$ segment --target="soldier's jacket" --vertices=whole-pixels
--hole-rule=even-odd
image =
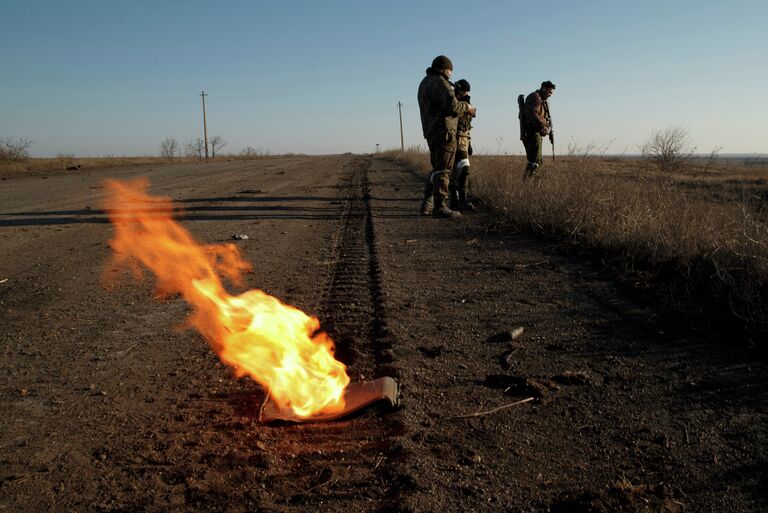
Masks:
[[[470,131],[472,127],[471,123],[472,117],[466,110],[464,113],[458,116],[457,131],[457,136],[462,136],[469,137]],[[465,103],[470,106],[470,97],[466,96],[460,100],[460,103]]]
[[[540,133],[551,128],[551,121],[548,104],[540,94],[540,90],[537,90],[528,95],[525,101],[523,110],[524,122],[527,130],[533,132]]]
[[[465,102],[461,102],[456,99],[451,83],[441,74],[431,68],[427,68],[425,76],[418,87],[418,99],[424,136],[427,140],[443,137],[448,133],[456,134],[458,122],[458,116],[466,112],[469,104]]]

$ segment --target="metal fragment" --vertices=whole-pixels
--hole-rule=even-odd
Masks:
[[[370,381],[355,383],[350,383],[345,390],[344,394],[345,406],[343,410],[332,413],[321,412],[306,418],[297,416],[291,408],[279,408],[268,395],[261,407],[259,417],[260,423],[267,423],[278,421],[302,423],[329,422],[346,416],[381,401],[388,401],[390,408],[399,405],[399,386],[397,381],[390,377],[383,377]]]

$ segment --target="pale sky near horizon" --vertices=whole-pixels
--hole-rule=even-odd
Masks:
[[[273,153],[364,153],[401,146],[397,102],[402,101],[405,146],[424,145],[416,100],[417,86],[435,55],[446,54],[454,63],[454,79],[466,78],[472,85],[472,102],[478,109],[472,143],[477,152],[522,154],[517,122],[517,94],[531,92],[545,79],[558,85],[551,102],[558,154],[568,152],[568,145],[593,146],[608,153],[636,153],[638,145],[655,130],[683,125],[698,153],[768,153],[768,3],[764,0],[573,1],[394,1],[370,3],[358,1],[220,1],[4,0],[0,9],[0,136],[32,140],[32,156],[157,155],[162,139],[173,136],[183,145],[203,135],[200,92],[205,89],[209,137],[218,134],[228,142],[223,152],[237,153],[247,146]]]

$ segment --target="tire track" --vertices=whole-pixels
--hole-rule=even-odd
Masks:
[[[322,308],[323,317],[328,325],[323,327],[337,340],[338,351],[337,356],[351,367],[351,371],[362,380],[385,376],[399,377],[391,352],[393,341],[388,327],[381,282],[381,269],[377,253],[368,175],[371,161],[359,159],[354,163],[355,171],[349,180],[349,193],[343,209],[342,220],[334,241],[331,258],[335,263]]]
[[[402,476],[403,449],[398,439],[405,431],[397,412],[387,412],[378,407],[372,407],[340,421],[323,424],[277,426],[271,431],[274,438],[270,443],[277,452],[292,455],[291,472],[274,478],[293,482],[296,493],[281,500],[286,505],[303,511],[317,507],[327,511],[391,511],[399,502],[399,494],[408,480]],[[353,161],[342,186],[346,191],[339,226],[332,239],[327,258],[332,263],[319,313],[323,323],[322,327],[336,342],[336,357],[348,366],[348,372],[353,381],[369,380],[382,376],[399,377],[391,352],[393,340],[387,324],[371,206],[368,179],[369,159],[360,158]]]

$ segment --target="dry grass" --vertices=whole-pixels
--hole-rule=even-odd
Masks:
[[[522,181],[523,157],[475,156],[473,160],[472,188],[474,194],[505,215],[518,229],[560,237],[600,252],[604,259],[619,264],[635,278],[644,276],[655,286],[665,282],[678,300],[683,299],[707,310],[726,311],[751,333],[768,333],[768,166],[747,166],[740,163],[692,161],[675,174],[661,173],[648,168],[640,161],[627,158],[589,157],[561,157],[555,163],[546,158],[544,175],[538,180]],[[425,153],[406,152],[392,155],[397,159],[426,171],[429,165]]]

